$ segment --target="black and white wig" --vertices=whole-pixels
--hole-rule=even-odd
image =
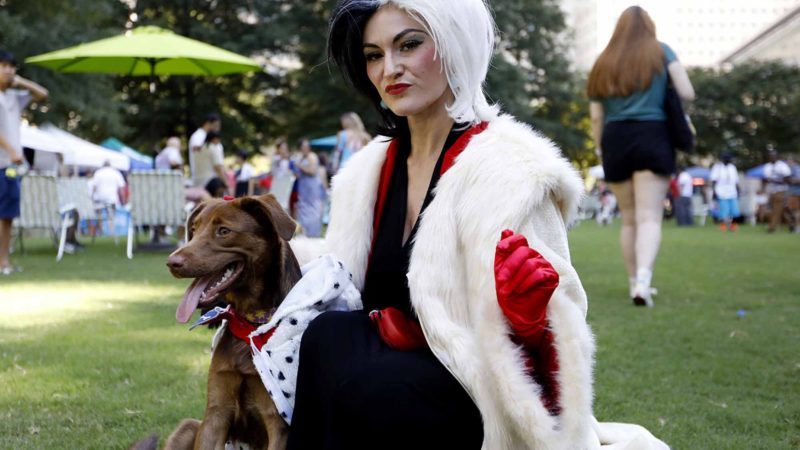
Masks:
[[[495,117],[498,108],[488,103],[483,88],[494,49],[496,27],[485,0],[341,0],[332,14],[329,31],[328,48],[329,57],[340,67],[345,79],[372,102],[380,113],[384,123],[380,132],[389,136],[396,136],[407,131],[407,120],[380,106],[380,95],[367,76],[366,61],[363,52],[363,32],[369,19],[382,6],[392,3],[420,22],[431,37],[455,100],[447,107],[449,115],[458,123],[474,124]]]

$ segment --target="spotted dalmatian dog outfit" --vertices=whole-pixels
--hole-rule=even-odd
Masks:
[[[293,288],[275,312],[270,321],[254,330],[249,337],[255,365],[267,390],[282,417],[290,425],[294,406],[300,346],[303,333],[311,321],[324,311],[351,311],[363,309],[360,293],[351,281],[352,277],[342,262],[330,255],[324,255],[304,265],[301,269],[303,276]],[[259,346],[258,336],[271,335],[265,344]]]

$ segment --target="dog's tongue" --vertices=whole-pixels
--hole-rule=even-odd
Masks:
[[[187,289],[183,299],[176,310],[176,320],[182,323],[188,322],[198,305],[202,294],[206,288],[211,282],[214,277],[212,275],[207,277],[199,278],[194,280]]]

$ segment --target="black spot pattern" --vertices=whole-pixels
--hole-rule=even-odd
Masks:
[[[281,416],[285,419],[287,418],[287,414],[285,412],[281,412]]]
[[[288,355],[285,359],[287,363],[293,363],[294,360],[293,357],[289,356]]]
[[[284,376],[283,372],[279,372],[278,379],[282,381],[285,380],[285,376]]]
[[[282,391],[282,395],[283,394],[286,399],[287,397],[287,399],[291,397],[291,394],[288,393],[284,391]]]
[[[298,322],[297,319],[293,318],[290,319],[290,324],[293,325],[297,325]]]
[[[334,285],[334,289],[337,289],[337,291],[340,287],[340,285],[337,281]]]

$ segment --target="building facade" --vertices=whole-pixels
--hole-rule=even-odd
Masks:
[[[590,69],[597,56],[608,43],[619,16],[627,7],[637,3],[649,12],[656,24],[658,39],[671,46],[685,66],[713,67],[717,66],[735,51],[772,27],[783,18],[800,6],[800,0],[675,0],[668,2],[660,0],[562,0],[561,4],[573,37],[572,60],[576,69],[585,71]],[[775,39],[779,42],[782,38],[776,35]]]

